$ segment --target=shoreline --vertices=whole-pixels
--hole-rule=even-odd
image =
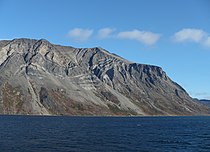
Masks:
[[[10,117],[15,116],[20,117],[18,116],[23,117],[70,117],[68,118],[72,117],[77,118],[75,117],[82,118],[95,118],[93,117],[98,118],[130,118],[128,117],[132,118],[143,117],[141,118],[158,117],[209,117],[210,115],[210,114],[208,115],[145,115],[147,116],[138,115],[134,116],[136,115],[129,116],[123,115],[117,116],[119,115],[35,115],[31,114],[33,115],[16,114],[0,114],[0,117],[5,116],[6,118],[6,116]]]

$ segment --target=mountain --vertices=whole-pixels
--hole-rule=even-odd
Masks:
[[[51,44],[48,40],[19,39],[0,41],[0,113],[4,114],[59,115],[151,115],[204,115],[208,113],[209,108],[193,100],[181,86],[171,80],[161,68],[156,66],[134,63],[126,60],[103,49],[98,47],[92,48],[76,48]]]
[[[201,99],[197,101],[203,104],[208,106],[209,108],[210,106],[210,100],[206,99]]]

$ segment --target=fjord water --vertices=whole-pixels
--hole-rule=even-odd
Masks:
[[[109,152],[111,151],[120,152],[124,151],[129,152],[144,151],[161,152],[165,151],[196,152],[210,152],[210,117],[66,117],[62,116],[56,117],[34,116],[0,116],[0,151],[12,151],[21,152],[25,151],[29,152],[46,151],[55,152],[59,151],[66,152],[72,152],[76,151],[81,152]]]

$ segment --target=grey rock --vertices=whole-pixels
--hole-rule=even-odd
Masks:
[[[203,115],[208,114],[209,108],[204,105],[197,102],[189,96],[185,90],[179,85],[171,80],[160,67],[135,63],[128,61],[99,47],[93,48],[76,48],[51,44],[47,40],[19,39],[15,39],[10,41],[0,41],[0,114],[23,114],[46,115],[143,115]]]

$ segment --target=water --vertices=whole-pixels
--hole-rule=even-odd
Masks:
[[[0,151],[25,152],[46,152],[44,151],[55,152],[59,151],[66,152],[113,152],[134,152],[138,151],[147,152],[167,152],[165,151],[174,152],[210,152],[210,117],[52,117],[30,116],[0,116]]]

